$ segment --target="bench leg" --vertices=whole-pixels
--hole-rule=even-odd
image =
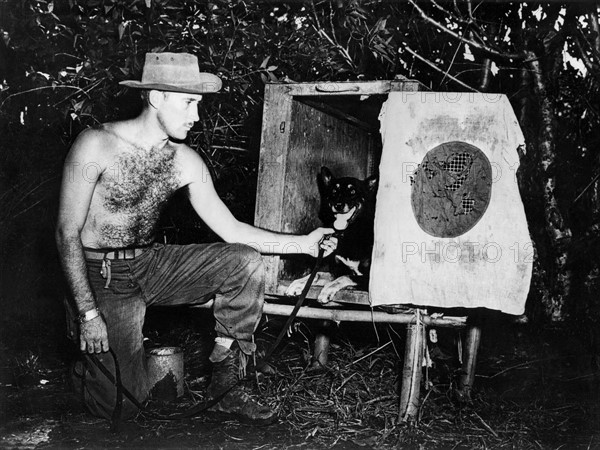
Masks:
[[[425,341],[425,331],[423,323],[418,319],[416,324],[412,324],[407,327],[407,335],[402,374],[398,421],[401,423],[407,423],[411,424],[417,422],[420,403],[420,389],[422,377],[422,366]]]
[[[325,367],[328,363],[328,357],[331,335],[331,330],[333,326],[333,322],[329,320],[324,320],[319,322],[319,327],[316,335],[314,347],[314,352],[311,367],[316,368]]]
[[[477,355],[481,338],[481,326],[478,324],[471,324],[467,329],[465,347],[463,354],[462,373],[459,378],[458,382],[458,386],[455,393],[457,400],[461,402],[471,402],[471,393],[475,378],[475,372],[477,359]]]

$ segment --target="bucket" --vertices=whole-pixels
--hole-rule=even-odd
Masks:
[[[184,372],[183,353],[179,347],[159,347],[151,349],[147,352],[147,370],[150,389],[150,394],[154,399],[164,401],[172,401],[183,395],[184,389],[183,383],[184,377]]]

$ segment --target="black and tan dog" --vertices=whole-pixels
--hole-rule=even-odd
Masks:
[[[319,216],[325,226],[334,227],[339,240],[334,262],[329,264],[329,272],[319,272],[313,284],[324,286],[319,295],[318,301],[322,303],[329,303],[338,291],[348,286],[356,286],[362,289],[367,289],[371,255],[373,244],[373,231],[375,207],[375,194],[377,186],[377,177],[373,176],[362,180],[351,177],[344,177],[336,178],[327,167],[323,167],[318,177],[318,182],[321,199],[321,208]],[[308,277],[305,277],[292,282],[286,291],[286,295],[297,295],[301,292]]]

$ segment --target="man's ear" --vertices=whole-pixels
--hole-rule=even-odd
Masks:
[[[164,99],[164,93],[161,91],[155,90],[151,90],[148,94],[148,104],[156,109],[160,106],[161,103]]]

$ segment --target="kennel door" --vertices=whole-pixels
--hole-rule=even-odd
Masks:
[[[483,307],[511,314],[523,314],[531,280],[533,257],[533,249],[517,184],[516,173],[519,163],[517,148],[525,143],[523,136],[506,95],[493,94],[416,92],[391,93],[380,114],[383,148],[375,223],[375,241],[370,279],[370,300],[372,305],[403,304],[438,307]]]

